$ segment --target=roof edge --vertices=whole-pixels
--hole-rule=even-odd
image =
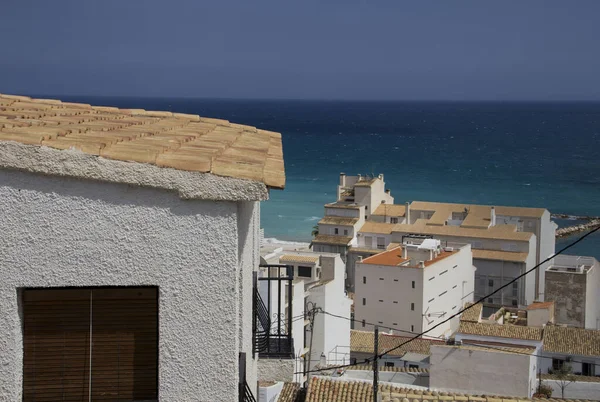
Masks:
[[[188,199],[224,201],[260,201],[269,199],[268,187],[262,182],[219,176],[209,173],[185,171],[136,162],[128,162],[108,159],[74,150],[61,150],[43,146],[29,145],[11,141],[0,141],[0,168],[54,176],[123,184],[160,189],[177,192],[180,198]]]

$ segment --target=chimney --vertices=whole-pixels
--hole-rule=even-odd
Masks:
[[[491,208],[491,213],[490,218],[491,222],[491,226],[495,226],[496,224],[496,217],[495,208],[493,205]]]
[[[425,268],[425,262],[423,261],[419,261],[419,267],[421,268]]]
[[[408,252],[406,247],[403,247],[402,250],[402,257],[403,259],[407,259],[408,257]]]
[[[383,174],[379,174],[378,177],[381,181],[384,181],[384,175]]]
[[[406,202],[405,213],[406,223],[409,224],[411,223],[410,218],[410,203],[408,202]]]
[[[342,172],[341,174],[340,172],[340,185],[341,187],[345,187],[346,185],[346,174]]]
[[[361,181],[362,180],[362,176],[363,175],[359,174],[357,175],[358,179],[357,181]]]
[[[434,257],[434,250],[430,249],[429,252],[429,259],[427,260],[432,260]]]
[[[386,194],[390,195],[391,194],[391,190],[390,189],[386,189],[385,192]]]
[[[322,353],[320,357],[320,367],[326,367],[327,363],[326,357],[324,353]]]

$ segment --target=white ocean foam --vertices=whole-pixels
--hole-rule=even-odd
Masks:
[[[306,218],[303,220],[309,222],[316,221],[320,220],[320,217],[316,216],[313,216]]]
[[[266,244],[271,244],[288,245],[307,246],[310,244],[305,242],[291,241],[287,241],[281,240],[274,238],[264,238],[263,241]]]

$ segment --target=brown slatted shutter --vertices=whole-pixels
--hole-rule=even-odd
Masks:
[[[92,401],[106,400],[115,401],[157,400],[158,348],[158,309],[156,288],[125,288],[121,289],[101,289],[93,291],[92,330]]]
[[[87,400],[89,396],[89,332],[90,290],[23,290],[23,328],[24,334],[23,401],[49,402],[60,401],[80,401]]]
[[[108,400],[115,401],[158,400],[158,288],[83,288],[79,289],[39,289],[23,290],[24,349],[24,373],[23,400],[39,402],[54,401],[93,401]]]

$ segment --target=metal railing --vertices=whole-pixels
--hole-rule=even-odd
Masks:
[[[263,276],[258,277],[258,272],[254,274],[253,321],[254,348],[253,352],[264,358],[293,358],[294,351],[292,333],[292,293],[293,267],[289,265],[261,265]],[[264,297],[261,295],[261,288],[261,284]]]
[[[246,380],[246,353],[239,353],[239,368],[238,391],[238,402],[257,402]]]

